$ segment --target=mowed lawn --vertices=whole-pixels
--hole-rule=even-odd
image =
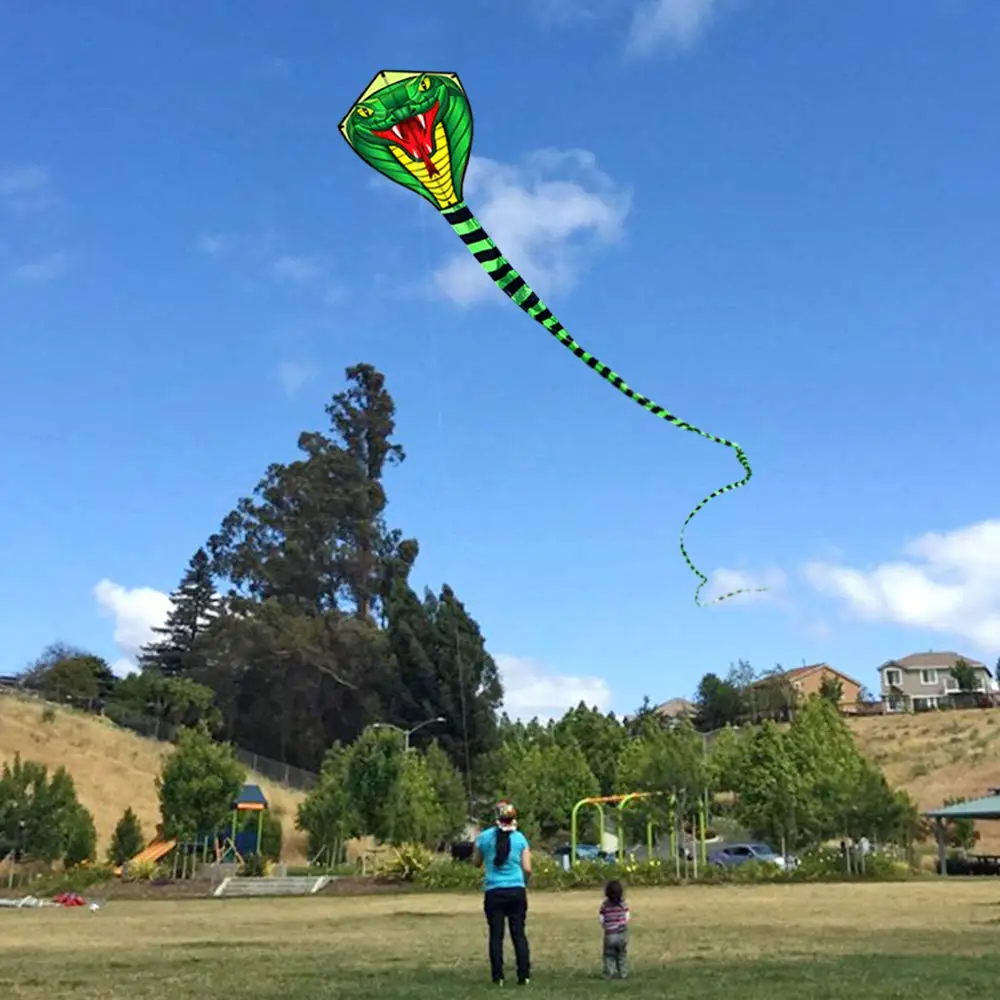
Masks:
[[[604,983],[599,976],[600,934],[594,893],[533,894],[528,926],[535,966],[529,990],[543,998],[585,998],[627,993],[630,997],[746,1000],[925,998],[937,1000],[994,996],[1000,976],[1000,882],[958,879],[907,884],[667,888],[633,892],[632,977],[627,983]],[[413,895],[181,902],[112,902],[96,915],[86,910],[0,911],[0,996],[22,998],[157,998],[215,1000],[338,998],[388,1000],[437,997],[458,1000],[490,993],[480,899],[470,895]]]

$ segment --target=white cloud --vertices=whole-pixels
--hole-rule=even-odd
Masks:
[[[630,194],[598,169],[594,155],[584,150],[542,150],[531,154],[522,166],[512,166],[481,157],[471,158],[465,182],[465,194],[476,201],[477,215],[502,252],[542,297],[572,288],[586,256],[596,247],[617,241],[630,207]],[[496,297],[498,292],[469,252],[454,256],[435,273],[436,288],[459,306],[467,306]]]
[[[285,361],[278,366],[278,377],[283,389],[287,395],[292,396],[306,383],[315,377],[318,373],[316,367],[309,362],[293,361]]]
[[[698,42],[719,14],[723,4],[722,0],[645,0],[635,10],[631,24],[628,47],[634,55],[647,56],[662,48],[677,52],[688,50]]]
[[[37,260],[22,264],[12,269],[11,276],[14,280],[39,283],[56,279],[65,274],[68,268],[69,258],[65,253],[56,252]]]
[[[28,165],[0,171],[0,200],[9,208],[16,211],[30,211],[47,207],[52,202],[52,188],[50,175],[47,168],[37,165]]]
[[[559,716],[582,701],[607,712],[611,699],[611,692],[603,678],[553,674],[535,661],[506,654],[495,654],[494,659],[497,664],[505,691],[503,708],[511,717],[529,720],[536,716],[543,720]]]
[[[283,256],[272,262],[271,269],[274,276],[280,279],[301,283],[311,283],[323,276],[324,270],[313,258],[300,256]]]
[[[726,604],[758,602],[769,599],[773,600],[784,588],[787,582],[786,574],[778,568],[772,568],[755,573],[738,569],[719,568],[710,575],[709,582],[703,593],[703,598],[706,602],[740,590],[749,591],[727,599]]]
[[[138,653],[141,647],[155,638],[154,627],[163,626],[172,605],[169,595],[149,587],[126,588],[105,578],[94,587],[93,594],[103,615],[114,618],[114,639],[125,656],[111,665],[116,674],[122,675],[135,670]]]
[[[907,543],[902,552],[908,558],[863,569],[825,562],[812,562],[805,567],[805,575],[816,589],[840,600],[848,612],[864,619],[922,628],[960,636],[990,650],[1000,647],[1000,519],[993,519],[944,533],[927,533]]]

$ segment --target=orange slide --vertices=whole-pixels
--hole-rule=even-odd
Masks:
[[[176,847],[177,843],[176,839],[166,841],[162,840],[154,840],[141,851],[131,859],[129,863],[146,862],[155,862],[159,860]],[[122,868],[116,869],[116,874],[120,876]]]

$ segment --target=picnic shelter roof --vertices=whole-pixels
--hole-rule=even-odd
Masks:
[[[975,819],[984,820],[993,819],[1000,820],[1000,794],[961,802],[927,811],[925,815],[931,818],[956,820],[965,819]]]

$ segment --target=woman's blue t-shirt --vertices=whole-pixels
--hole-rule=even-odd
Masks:
[[[504,864],[498,868],[495,864],[497,835],[499,831],[496,826],[482,832],[476,840],[476,846],[484,860],[484,889],[521,888],[526,886],[524,873],[521,866],[521,856],[529,846],[526,837],[520,832],[515,830],[510,833],[510,853]]]

